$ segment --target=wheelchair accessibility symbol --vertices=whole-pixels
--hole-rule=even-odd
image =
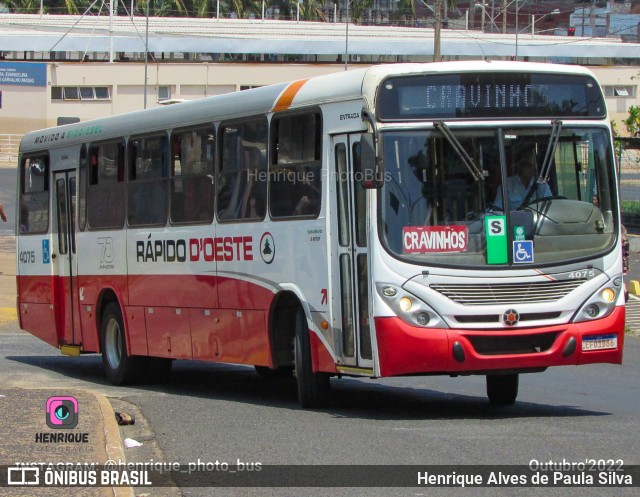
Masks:
[[[514,263],[534,263],[533,241],[529,240],[524,240],[522,241],[513,241],[513,259]]]

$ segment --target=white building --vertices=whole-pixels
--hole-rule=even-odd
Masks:
[[[0,63],[0,134],[24,132],[54,125],[60,117],[76,117],[83,120],[135,110],[156,106],[166,100],[198,98],[373,64],[404,61],[429,62],[434,60],[434,29],[269,20],[150,18],[148,32],[145,18],[60,16],[4,15],[0,16],[0,49],[5,57]],[[612,118],[619,122],[626,117],[629,106],[639,105],[638,82],[640,75],[640,44],[611,39],[531,35],[531,29],[524,27],[519,34],[482,33],[470,30],[441,30],[441,52],[443,60],[516,58],[521,60],[575,63],[591,67],[604,86]],[[148,46],[149,59],[145,64],[145,46]]]

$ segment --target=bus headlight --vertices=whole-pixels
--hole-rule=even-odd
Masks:
[[[621,289],[619,284],[616,284],[618,278],[614,278],[612,282],[608,282],[596,292],[585,302],[575,316],[573,322],[581,322],[603,318],[611,314],[613,311]]]
[[[616,292],[612,289],[610,288],[606,288],[602,290],[601,295],[601,296],[604,301],[609,303],[614,302],[616,296]]]
[[[406,313],[410,311],[412,307],[413,303],[410,297],[403,297],[399,299],[399,306],[402,311]]]
[[[434,328],[445,328],[447,327],[440,315],[427,304],[414,295],[410,294],[400,287],[385,283],[376,283],[377,292],[401,320],[410,325],[414,326]]]

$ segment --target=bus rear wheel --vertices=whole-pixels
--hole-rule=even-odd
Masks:
[[[122,316],[119,305],[115,302],[111,302],[105,307],[101,323],[101,346],[103,365],[106,376],[110,383],[117,385],[121,385],[133,383],[141,380],[145,371],[144,357],[140,357],[130,356],[127,351],[125,331]]]
[[[511,405],[515,403],[518,394],[519,380],[519,374],[506,374],[504,375],[486,375],[486,383],[487,395],[491,404],[496,405]]]
[[[296,314],[296,331],[294,340],[295,372],[298,394],[298,400],[301,406],[307,408],[320,407],[325,403],[328,395],[330,384],[329,375],[325,373],[317,373],[312,371],[311,350],[309,332],[304,313],[299,307]]]

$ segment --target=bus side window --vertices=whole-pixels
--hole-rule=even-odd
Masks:
[[[229,124],[221,126],[220,172],[219,170],[217,215],[220,220],[260,220],[264,218],[265,211],[266,183],[267,124],[265,118],[259,118],[240,123]]]
[[[120,141],[92,144],[89,150],[87,209],[88,224],[91,229],[120,228],[124,225],[125,203],[124,162],[124,141]]]
[[[171,163],[170,216],[171,222],[176,224],[197,222],[204,223],[210,223],[213,217],[214,139],[213,131],[211,126],[201,128],[176,132],[172,135],[171,144]]]
[[[129,166],[129,181],[127,190],[128,196],[128,222],[130,226],[151,225],[166,225],[168,198],[167,186],[168,152],[167,139],[165,135],[158,135],[130,139]]]
[[[321,198],[321,120],[319,111],[310,113],[278,116],[272,120],[272,151],[269,175],[270,187],[269,205],[272,218],[297,217],[316,217],[320,214]]]
[[[29,156],[22,159],[20,175],[21,173],[19,227],[20,233],[27,234],[46,233],[48,229],[49,209],[49,186],[48,182],[49,168],[49,161],[46,153],[41,155]]]
[[[88,158],[86,145],[83,144],[80,149],[79,164],[79,173],[77,197],[78,205],[78,231],[85,231],[87,220],[87,212],[86,208],[87,202],[87,190]]]

